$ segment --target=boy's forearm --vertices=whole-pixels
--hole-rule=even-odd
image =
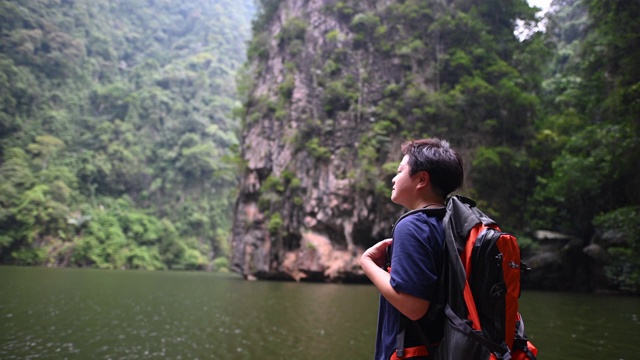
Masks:
[[[411,320],[416,320],[424,316],[429,306],[429,302],[408,294],[396,291],[390,284],[390,274],[378,266],[370,259],[361,259],[361,266],[366,275],[372,282],[384,297],[397,309]]]

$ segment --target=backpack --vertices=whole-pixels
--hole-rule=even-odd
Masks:
[[[537,349],[526,337],[523,320],[518,311],[518,300],[520,296],[520,274],[529,268],[520,260],[520,251],[515,236],[501,231],[496,222],[477,209],[473,200],[460,196],[453,196],[448,199],[443,222],[445,230],[445,260],[439,283],[438,300],[430,305],[427,317],[437,318],[444,312],[444,330],[442,338],[437,345],[427,339],[420,326],[413,322],[432,359],[439,360],[505,360],[536,359]],[[400,321],[395,358],[406,358],[407,354],[403,354],[403,339],[408,320],[403,316],[404,320]]]

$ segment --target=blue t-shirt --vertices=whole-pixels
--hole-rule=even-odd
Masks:
[[[393,235],[390,284],[396,291],[406,293],[432,302],[436,300],[438,281],[438,273],[442,269],[444,240],[444,231],[441,217],[428,215],[423,212],[416,212],[405,217],[396,224]],[[387,301],[384,297],[380,295],[375,360],[388,360],[396,348],[398,325],[401,313]],[[411,335],[408,326],[405,341],[406,347],[421,345],[417,338]]]

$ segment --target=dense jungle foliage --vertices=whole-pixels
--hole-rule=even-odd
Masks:
[[[549,18],[547,42],[553,49],[553,58],[546,70],[542,85],[540,116],[537,120],[535,137],[527,146],[528,158],[537,165],[535,186],[528,193],[527,217],[533,226],[550,228],[578,235],[585,243],[591,240],[607,249],[609,257],[605,268],[607,277],[614,288],[636,293],[640,292],[640,177],[638,170],[640,150],[640,70],[637,65],[640,61],[640,5],[638,1],[625,2],[599,0],[552,1],[556,8]]]
[[[266,31],[283,0],[258,0],[259,15],[253,19],[253,39],[246,50],[254,8],[253,0],[173,1],[169,0],[0,0],[0,263],[152,269],[224,269],[238,174],[237,156],[239,120],[231,115],[237,98],[234,77],[247,55],[253,60],[265,57]],[[555,0],[546,18],[546,32],[527,31],[536,24],[535,12],[524,1],[506,0],[397,1],[384,14],[361,12],[358,0],[333,0],[325,9],[348,23],[355,36],[352,50],[395,55],[404,67],[406,82],[388,85],[386,98],[373,110],[377,115],[370,134],[362,134],[359,156],[368,179],[361,187],[386,183],[386,168],[375,165],[376,152],[392,133],[408,137],[437,135],[450,139],[453,144],[471,150],[470,176],[466,190],[503,224],[524,234],[534,229],[549,229],[577,235],[586,244],[595,239],[608,251],[607,277],[619,289],[637,293],[640,288],[640,182],[639,164],[640,70],[640,5],[637,1]],[[355,77],[343,75],[339,50],[323,67],[325,115],[328,120],[343,111],[358,111]],[[306,23],[292,19],[275,39],[295,53],[303,47]],[[303,144],[316,159],[326,158],[329,150],[312,136]],[[290,101],[293,81],[291,76],[279,85],[282,102]],[[240,93],[249,93],[252,73],[247,72]],[[526,34],[519,40],[513,34],[519,19]],[[426,78],[411,77],[417,68],[429,68]],[[326,33],[327,42],[344,36],[337,30]],[[310,126],[308,135],[324,131]],[[281,111],[275,103],[269,111]]]
[[[327,3],[324,10],[348,25],[348,36],[336,29],[326,33],[326,42],[341,42],[318,69],[318,85],[324,87],[323,110],[304,130],[308,135],[299,139],[306,152],[320,161],[330,156],[331,130],[326,128],[341,113],[351,112],[354,119],[372,119],[371,130],[357,139],[360,188],[385,195],[391,166],[379,162],[388,149],[389,138],[400,134],[405,138],[436,136],[447,138],[457,147],[467,150],[469,177],[464,192],[479,200],[481,206],[508,229],[516,229],[524,247],[536,245],[526,240],[528,234],[537,229],[553,230],[576,236],[583,247],[594,243],[606,250],[606,275],[612,288],[632,292],[640,291],[640,185],[639,161],[640,73],[636,64],[640,63],[640,5],[637,1],[569,0],[552,2],[552,10],[542,21],[525,2],[504,0],[400,1],[376,7],[370,2],[342,0]],[[245,108],[247,125],[266,111],[283,120],[289,106],[295,73],[309,66],[299,63],[308,25],[304,20],[294,17],[286,20],[276,38],[284,55],[289,73],[279,85],[279,99],[261,107],[261,99],[249,99]],[[403,67],[400,82],[388,84],[383,101],[373,104],[362,104],[361,84],[367,81],[367,71],[349,72],[343,60],[365,63],[374,58],[395,58]],[[273,16],[283,5],[282,0],[262,0],[248,54],[257,76],[268,57],[268,33]],[[534,30],[542,24],[547,27],[544,32]]]
[[[0,263],[11,264],[147,269],[225,269],[230,219],[238,177],[233,155],[238,145],[238,126],[231,116],[236,104],[235,71],[244,61],[254,7],[253,1],[221,0],[172,1],[168,0],[1,0],[0,5]]]

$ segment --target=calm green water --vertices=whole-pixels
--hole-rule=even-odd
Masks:
[[[374,343],[378,292],[372,286],[275,282],[247,282],[235,276],[193,272],[156,272],[0,267],[0,359],[231,359],[371,359]],[[540,359],[640,359],[640,298],[533,292],[524,292],[521,304],[529,335],[540,350]]]

